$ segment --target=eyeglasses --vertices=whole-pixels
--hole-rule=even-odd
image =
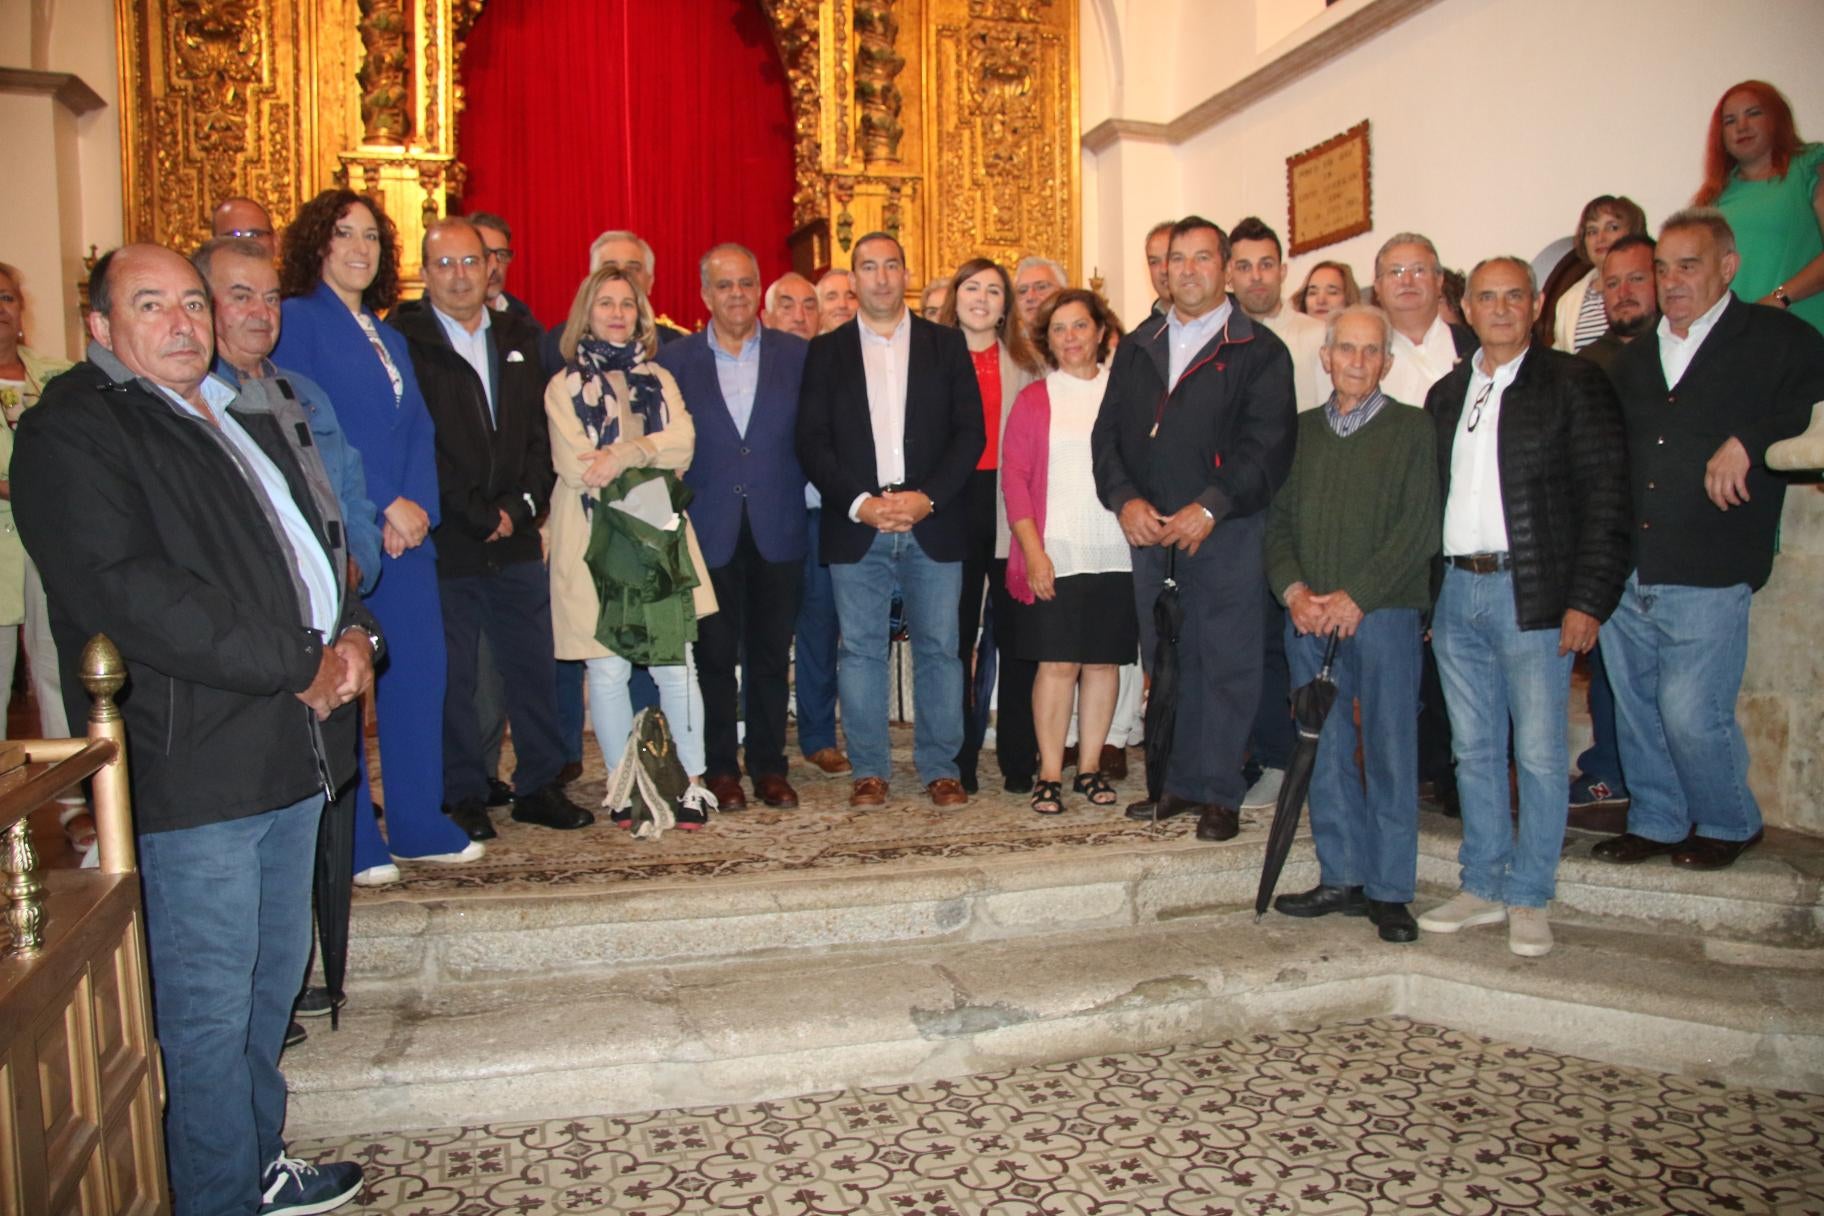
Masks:
[[[513,250],[507,246],[500,248],[490,248],[486,250],[486,256],[497,261],[503,265],[510,264],[515,255]]]
[[[431,260],[430,265],[442,270],[450,270],[458,266],[469,269],[478,268],[484,260],[482,256],[474,255],[467,255],[456,257],[446,255]]]
[[[1495,383],[1491,380],[1488,384],[1483,387],[1473,403],[1469,414],[1466,431],[1473,434],[1479,424],[1484,408],[1492,393]]]
[[[230,230],[223,235],[230,238],[251,239],[274,236],[274,230],[270,228],[243,228]]]
[[[1406,278],[1421,280],[1431,277],[1433,273],[1432,267],[1426,264],[1415,264],[1409,265],[1398,264],[1385,267],[1383,272],[1386,276],[1396,280]]]

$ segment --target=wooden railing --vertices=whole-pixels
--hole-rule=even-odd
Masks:
[[[128,779],[124,725],[115,698],[126,682],[123,660],[107,638],[97,635],[84,650],[80,673],[92,700],[86,738],[19,741],[2,745],[7,767],[0,774],[0,831],[4,831],[4,939],[0,939],[0,1216],[155,1214],[169,1211],[161,1133],[162,1091],[152,1022]],[[31,814],[90,780],[101,869],[41,871],[31,837]]]

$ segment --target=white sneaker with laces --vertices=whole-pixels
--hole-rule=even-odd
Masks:
[[[428,855],[410,858],[406,860],[453,864],[471,862],[479,859],[485,855],[486,851],[485,845],[479,841],[469,841],[465,848],[458,852]]]
[[[1507,909],[1509,924],[1509,948],[1513,954],[1524,957],[1543,957],[1553,949],[1554,941],[1546,910],[1542,907],[1513,906]]]
[[[398,866],[390,862],[360,870],[354,874],[353,881],[356,886],[375,887],[389,885],[401,881],[402,876]]]
[[[1451,899],[1423,914],[1418,920],[1419,927],[1426,932],[1449,934],[1471,927],[1499,923],[1507,918],[1508,909],[1499,903],[1482,899],[1463,890]]]
[[[1260,777],[1248,790],[1242,801],[1242,809],[1251,810],[1273,809],[1277,805],[1285,774],[1284,769],[1274,768],[1264,768]]]

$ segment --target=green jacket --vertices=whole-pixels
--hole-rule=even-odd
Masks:
[[[649,468],[625,470],[605,488],[593,510],[590,540],[583,556],[596,587],[600,608],[595,635],[600,644],[631,663],[648,666],[683,664],[686,645],[696,640],[698,628],[692,591],[699,584],[691,558],[683,513],[693,494],[672,471]],[[663,478],[680,524],[667,532],[612,506],[640,483]]]

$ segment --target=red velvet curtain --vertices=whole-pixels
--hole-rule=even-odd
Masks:
[[[548,327],[562,325],[587,267],[588,244],[604,229],[630,229],[645,238],[655,252],[654,308],[689,329],[707,317],[698,286],[697,260],[714,242],[737,241],[755,250],[765,282],[789,268],[794,142],[790,96],[768,23],[755,0],[496,0],[482,9],[461,62],[467,106],[459,118],[459,155],[469,172],[461,210],[498,212],[512,226],[516,253],[507,284]]]

